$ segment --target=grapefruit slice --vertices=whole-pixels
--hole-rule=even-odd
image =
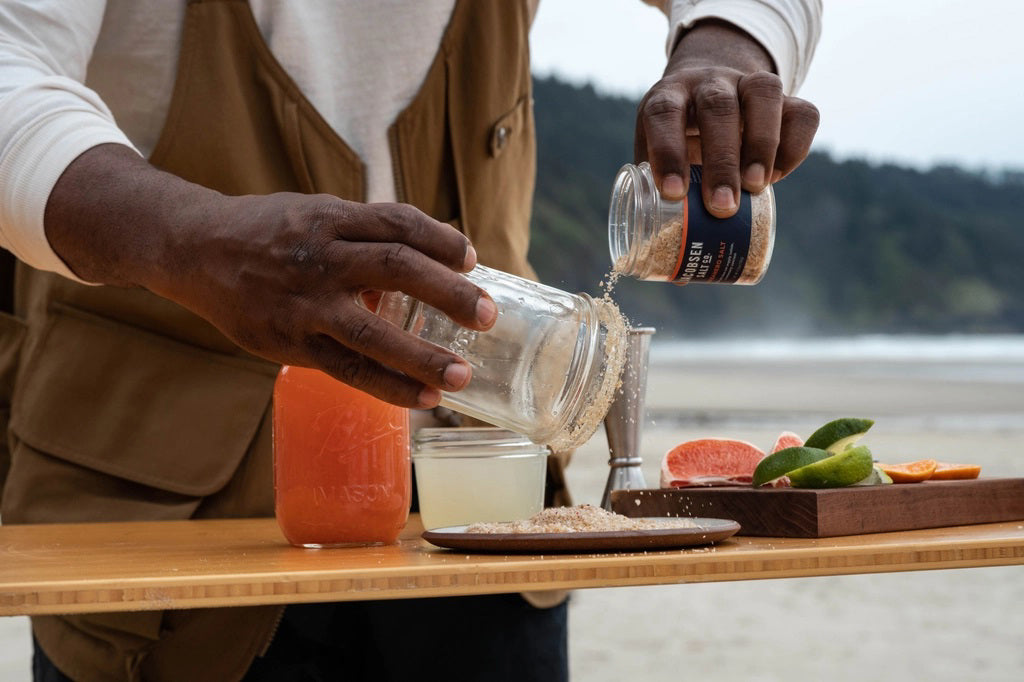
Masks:
[[[746,441],[724,438],[706,438],[684,442],[670,449],[663,458],[661,468],[661,487],[681,487],[749,484],[752,480],[754,470],[765,454],[761,449]]]
[[[800,436],[793,432],[789,431],[783,431],[778,437],[770,452],[775,453],[786,448],[793,447],[800,447],[804,445],[804,441]]]
[[[945,480],[972,479],[976,478],[980,475],[981,467],[980,465],[937,462],[937,466],[931,476],[930,480]]]

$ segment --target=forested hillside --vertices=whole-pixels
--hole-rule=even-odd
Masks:
[[[1004,173],[996,177],[945,167],[923,172],[891,165],[873,165],[859,161],[837,161],[816,152],[790,177],[776,185],[778,228],[773,264],[758,286],[691,285],[680,287],[662,283],[620,282],[615,298],[635,323],[656,325],[663,334],[692,337],[727,333],[785,335],[875,333],[1024,332],[1024,181],[1021,173]],[[569,290],[596,294],[610,267],[607,245],[607,208],[613,176],[621,164],[632,160],[632,136],[636,103],[627,99],[602,97],[589,87],[578,88],[552,79],[535,80],[535,107],[538,136],[538,174],[530,258],[544,282]]]

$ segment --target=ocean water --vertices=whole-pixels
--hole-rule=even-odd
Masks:
[[[703,358],[722,357],[740,359],[772,361],[799,360],[864,361],[895,360],[957,364],[967,362],[1024,364],[1024,335],[974,335],[952,334],[939,336],[901,335],[868,335],[844,337],[800,338],[733,338],[717,340],[684,341],[655,339],[652,344],[651,361],[656,364],[669,364]]]
[[[713,341],[654,341],[651,352],[648,401],[652,419],[677,423],[779,423],[789,418],[814,422],[848,410],[883,419],[887,427],[916,428],[928,431],[989,431],[1024,427],[1024,336],[980,336],[952,335],[939,337],[883,336],[799,340],[761,339]]]

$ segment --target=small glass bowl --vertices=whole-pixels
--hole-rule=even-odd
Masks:
[[[469,427],[465,428],[422,428],[414,434],[412,451],[421,519],[426,530],[484,522],[510,521],[528,518],[542,510],[549,448],[534,443],[522,435],[505,429],[490,427]]]

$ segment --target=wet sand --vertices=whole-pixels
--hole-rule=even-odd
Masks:
[[[584,682],[631,680],[797,681],[1018,680],[1024,675],[1024,567],[1012,567],[576,591],[570,605],[570,648],[572,679]],[[649,414],[641,440],[647,484],[657,485],[661,454],[680,441],[707,436],[742,438],[768,449],[780,431],[791,430],[805,436],[824,421],[841,416],[873,417],[877,422],[864,441],[880,459],[909,460],[926,457],[983,464],[983,476],[1024,476],[1024,358],[959,360],[950,358],[838,359],[779,357],[726,361],[712,351],[684,360],[654,353],[648,391]],[[575,454],[568,476],[576,502],[599,503],[607,475],[607,445],[601,431]],[[0,618],[0,681],[23,682],[30,679],[27,618]]]

